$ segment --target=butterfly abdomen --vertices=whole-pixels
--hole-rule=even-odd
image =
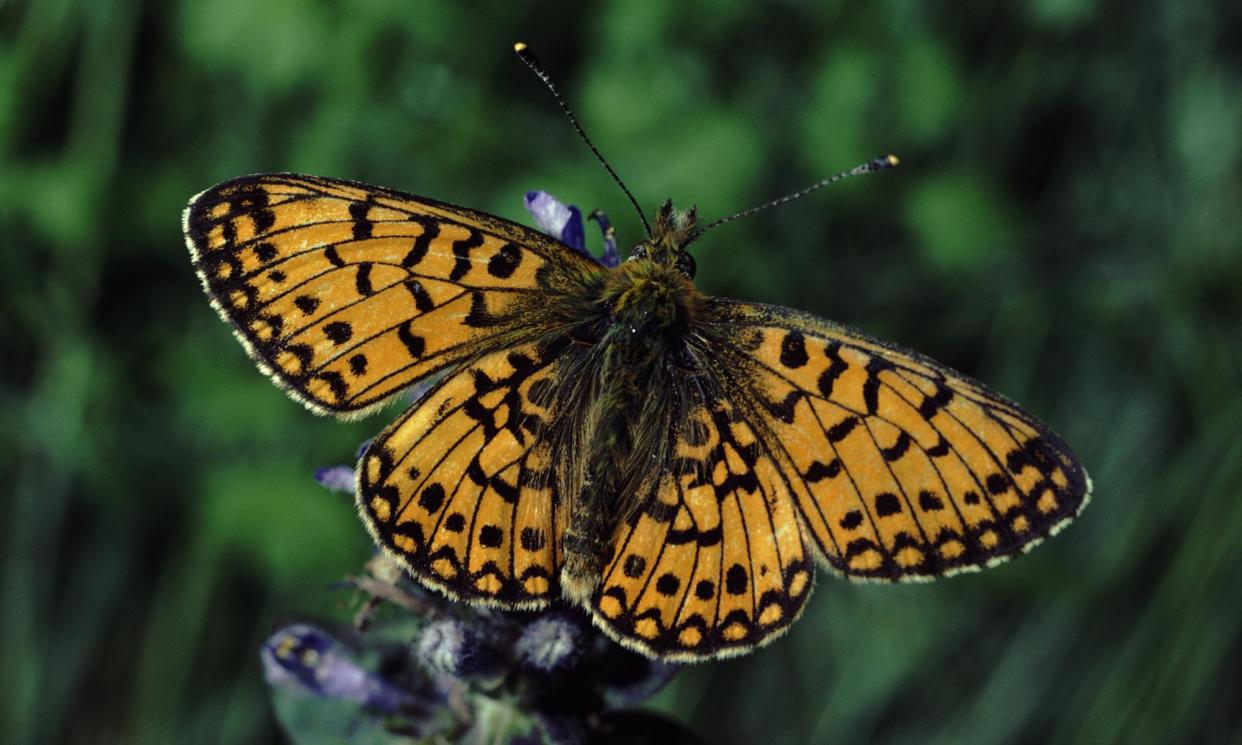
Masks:
[[[689,329],[702,304],[702,297],[688,280],[671,268],[649,261],[633,261],[622,265],[609,276],[602,289],[601,302],[608,323],[599,343],[601,359],[597,392],[587,426],[583,485],[571,504],[563,548],[562,588],[567,597],[585,602],[596,589],[619,523],[633,512],[645,464],[635,462],[635,454],[644,451],[638,444],[649,439],[657,424],[650,418],[665,408],[651,403],[669,393],[665,380],[671,360],[679,359]]]

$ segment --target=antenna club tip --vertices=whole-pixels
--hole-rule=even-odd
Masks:
[[[525,52],[528,46],[525,42],[522,41],[514,42],[513,49],[516,53],[521,54]]]
[[[889,167],[894,167],[900,164],[900,160],[895,154],[889,154],[882,159]]]

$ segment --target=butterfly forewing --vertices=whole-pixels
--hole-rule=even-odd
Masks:
[[[738,399],[749,402],[778,451],[777,457],[794,492],[801,519],[831,567],[849,576],[895,580],[929,578],[993,563],[1027,549],[1068,522],[1086,504],[1090,483],[1084,470],[1061,440],[1035,419],[979,383],[916,354],[874,340],[812,316],[781,308],[718,300],[723,321],[718,333],[735,341],[732,365],[718,368]]]
[[[197,272],[217,309],[232,323],[246,347],[262,368],[313,411],[347,414],[372,408],[417,380],[486,349],[515,330],[536,326],[527,310],[535,297],[557,285],[557,272],[594,267],[575,251],[534,231],[490,215],[393,191],[345,181],[287,174],[265,174],[224,182],[194,197],[186,211],[184,227]]]
[[[678,398],[685,401],[667,434],[674,445],[640,509],[617,534],[612,560],[604,572],[601,588],[593,603],[598,623],[628,646],[668,659],[695,660],[741,653],[777,635],[795,620],[811,590],[813,571],[788,486],[767,445],[709,376],[678,384]]]

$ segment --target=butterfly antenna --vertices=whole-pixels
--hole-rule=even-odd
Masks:
[[[817,182],[801,190],[772,200],[762,204],[714,221],[694,233],[686,243],[688,245],[709,230],[718,226],[801,198],[819,189],[849,177],[872,173],[890,168],[899,164],[899,159],[894,155],[889,154]]]
[[[522,61],[544,84],[550,91],[579,136],[592,152],[625,194],[635,209],[649,238],[652,232],[650,225],[637,201],[616,172],[592,142],[583,129],[538,59],[525,42],[519,42],[514,45],[514,50]]]

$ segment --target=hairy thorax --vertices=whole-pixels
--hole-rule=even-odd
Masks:
[[[613,342],[624,343],[626,334],[639,344],[646,346],[658,345],[685,333],[697,314],[702,297],[691,281],[673,266],[643,259],[624,262],[606,276],[601,298],[602,305],[611,318]]]

